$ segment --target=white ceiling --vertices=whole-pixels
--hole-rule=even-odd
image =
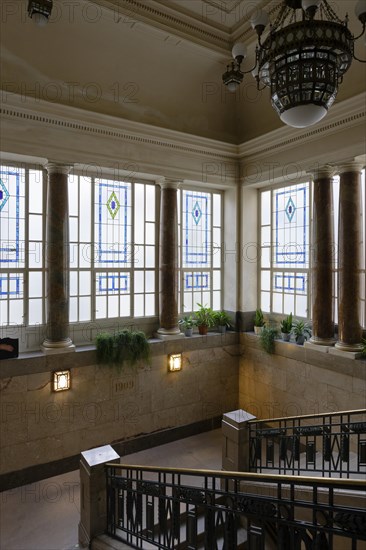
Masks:
[[[254,45],[256,38],[256,33],[252,30],[250,19],[258,9],[265,9],[270,15],[278,5],[281,0],[88,0],[89,4],[95,4],[98,8],[103,7],[113,14],[113,18],[120,17],[132,25],[136,22],[142,23],[161,30],[169,34],[203,46],[224,55],[231,51],[233,44],[239,40]],[[360,27],[360,22],[355,20],[354,11],[356,0],[337,0],[337,4],[329,2],[342,20],[348,12],[350,17],[351,31],[354,26],[357,34]],[[54,3],[70,3],[69,0],[55,0]]]
[[[250,25],[250,18],[256,10],[270,7],[274,0],[88,0],[94,4],[107,8],[115,15],[116,13],[132,22],[137,21],[156,27],[180,37],[204,46],[221,53],[225,53],[231,50],[232,44],[239,39],[250,40],[256,40]],[[59,2],[66,0],[55,0]]]
[[[237,26],[248,21],[253,13],[259,5],[263,5],[263,0],[171,0],[156,0],[163,7],[173,8],[178,13],[189,15],[199,22],[205,23],[214,27],[223,30],[228,33],[232,33]]]

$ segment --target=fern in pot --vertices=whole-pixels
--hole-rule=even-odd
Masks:
[[[281,321],[280,327],[282,338],[285,341],[290,341],[293,325],[293,318],[292,311],[286,318]]]
[[[295,321],[293,324],[293,328],[292,330],[295,337],[296,343],[299,345],[303,345],[305,341],[306,340],[311,337],[311,329],[308,323],[304,321]]]
[[[259,335],[259,339],[260,345],[264,351],[265,351],[270,354],[274,353],[275,347],[275,338],[277,337],[278,333],[276,328],[268,327],[264,326],[262,330]]]
[[[265,325],[264,316],[262,311],[259,307],[255,312],[254,321],[254,330],[255,334],[259,334],[262,332],[263,328]]]
[[[186,337],[191,337],[193,334],[194,327],[197,325],[197,321],[194,319],[192,315],[188,315],[190,316],[185,316],[181,319],[178,322]]]
[[[214,312],[210,307],[204,306],[198,303],[199,309],[195,313],[195,317],[200,335],[206,335],[209,328],[213,327],[215,322],[214,319]]]
[[[150,358],[150,345],[145,335],[142,331],[134,330],[122,330],[112,334],[104,332],[97,335],[95,340],[96,346],[97,363],[113,365],[118,368],[122,368],[126,364],[134,366],[139,362],[149,362]]]
[[[217,311],[213,313],[213,315],[215,324],[218,328],[219,333],[225,333],[227,328],[230,328],[231,324],[230,323],[231,320],[229,315],[224,311]]]

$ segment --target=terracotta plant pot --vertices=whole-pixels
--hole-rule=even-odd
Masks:
[[[206,325],[199,325],[198,328],[199,334],[202,335],[207,335],[208,330],[208,326]]]

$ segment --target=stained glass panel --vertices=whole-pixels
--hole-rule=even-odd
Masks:
[[[182,190],[178,195],[178,215],[179,237],[179,264],[181,268],[181,276],[179,280],[179,297],[180,311],[185,314],[197,310],[197,302],[204,304],[212,308],[220,309],[222,292],[221,283],[221,270],[222,260],[221,256],[222,238],[222,198],[220,193],[210,193],[202,191]]]
[[[280,266],[291,265],[295,267],[308,267],[309,257],[308,251],[309,247],[309,185],[308,183],[275,190],[273,199],[274,201],[274,266]]]
[[[207,193],[188,191],[183,191],[183,229],[184,243],[183,266],[186,267],[200,266],[204,265],[210,268],[211,264],[210,244],[211,238],[211,195]]]
[[[284,314],[292,313],[298,316],[307,316],[309,299],[308,290],[308,278],[310,239],[309,225],[310,221],[310,185],[308,181],[300,184],[260,192],[261,202],[260,206],[261,218],[260,236],[261,242],[260,304],[263,311]]]
[[[95,260],[96,264],[108,266],[115,266],[123,264],[127,266],[130,265],[131,259],[130,246],[131,248],[131,184],[109,180],[96,180],[96,256]]]
[[[0,173],[0,265],[4,267],[19,268],[24,267],[24,254],[23,252],[25,224],[24,218],[25,202],[25,174],[23,169],[1,167]]]

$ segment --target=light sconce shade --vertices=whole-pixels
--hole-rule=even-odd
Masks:
[[[46,25],[51,14],[53,6],[53,0],[29,0],[28,5],[28,14],[30,18],[34,21],[36,25],[41,26],[41,27]]]
[[[173,372],[180,371],[182,368],[182,354],[180,353],[178,354],[172,354],[168,355],[168,372]]]
[[[71,374],[70,370],[65,370],[63,371],[57,371],[53,372],[52,388],[54,392],[69,390],[71,386]]]

